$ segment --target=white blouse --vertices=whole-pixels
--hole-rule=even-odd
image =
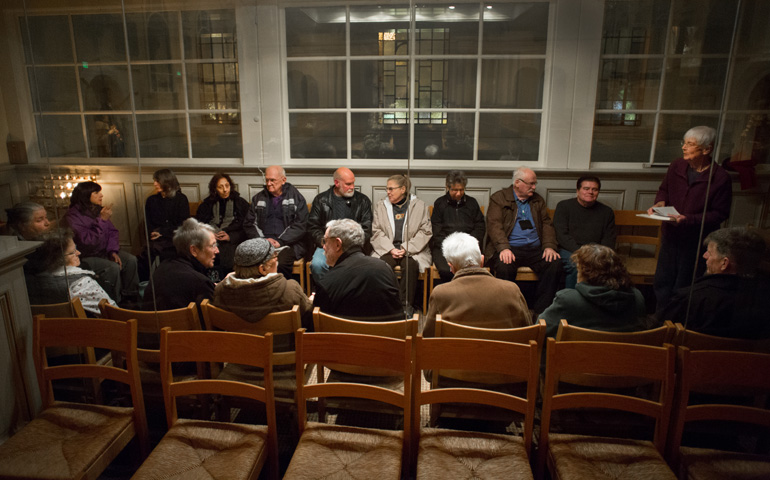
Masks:
[[[72,298],[76,297],[80,299],[84,309],[89,312],[99,315],[101,313],[98,306],[101,299],[106,298],[111,305],[116,306],[116,303],[96,281],[93,277],[95,273],[89,270],[85,270],[79,267],[62,267],[52,272],[54,276],[65,276],[65,268],[68,276],[83,275],[83,276],[69,283],[69,293]]]

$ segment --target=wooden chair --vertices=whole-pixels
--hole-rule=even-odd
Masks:
[[[43,407],[43,411],[31,422],[0,446],[0,478],[63,479],[97,478],[132,438],[136,438],[143,459],[148,451],[148,433],[136,353],[137,322],[133,320],[125,322],[96,319],[62,318],[48,318],[38,315],[33,319],[33,353]],[[129,385],[132,408],[55,401],[51,382],[56,379],[85,378],[102,378]],[[48,367],[45,348],[65,346],[104,348],[122,352],[126,357],[125,367],[78,363]]]
[[[169,429],[152,453],[132,478],[137,479],[179,478],[247,479],[256,480],[264,464],[268,462],[270,478],[278,479],[277,434],[272,379],[272,336],[269,332],[263,337],[239,333],[198,331],[172,332],[169,327],[161,330],[161,370],[167,421]],[[264,403],[267,414],[267,426],[228,423],[178,418],[176,402],[178,396],[214,394],[241,397]],[[230,380],[198,380],[176,381],[172,374],[174,362],[224,362],[250,365],[265,370],[264,387]]]
[[[310,296],[311,292],[311,288],[309,282],[309,277],[306,273],[306,271],[309,271],[309,263],[306,262],[305,259],[300,259],[294,261],[292,269],[292,275],[299,275],[299,282],[301,287],[303,291],[305,291],[307,296]]]
[[[188,202],[189,204],[189,212],[191,217],[195,217],[197,213],[197,211],[199,207],[202,202],[198,201],[199,202]]]
[[[409,320],[389,321],[362,321],[350,320],[338,317],[321,312],[319,307],[315,307],[313,312],[314,330],[318,333],[347,333],[401,339],[416,335],[418,323],[418,314]],[[365,383],[396,391],[402,392],[405,388],[400,371],[375,368],[371,366],[362,367],[355,364],[327,364],[321,363],[316,366],[316,383],[330,382],[335,383]],[[349,400],[341,401],[323,399],[319,398],[318,403],[319,421],[325,421],[326,407],[393,413],[393,409],[383,405],[371,405],[371,402],[358,402]],[[330,370],[327,377],[325,368]]]
[[[297,367],[297,393],[300,440],[283,479],[351,478],[350,472],[355,472],[355,478],[399,479],[407,477],[410,470],[409,461],[409,435],[412,420],[410,407],[411,391],[411,337],[400,339],[341,333],[305,333],[303,328],[296,335]],[[309,398],[325,398],[330,396],[364,398],[392,405],[403,412],[403,430],[384,430],[307,422],[306,403]],[[301,378],[306,366],[314,363],[321,364],[350,365],[365,369],[384,369],[400,372],[404,387],[404,392],[390,390],[366,384],[334,383],[303,384]]]
[[[609,332],[583,328],[568,324],[567,320],[561,319],[556,336],[556,342],[572,341],[622,343],[663,347],[664,344],[673,344],[676,329],[671,321],[665,321],[663,326],[653,329],[634,332]],[[600,388],[614,389],[636,387],[651,383],[643,379],[614,376],[587,374],[566,374],[562,376],[562,382],[578,385]]]
[[[140,367],[140,372],[146,400],[156,403],[163,403],[159,366],[160,362],[159,335],[162,328],[168,327],[175,331],[200,330],[201,326],[196,305],[193,301],[185,308],[170,310],[148,311],[140,311],[124,309],[111,305],[104,299],[98,304],[104,318],[125,321],[132,319],[137,319],[139,338],[138,358]],[[189,372],[179,379],[205,378],[209,375],[203,362],[197,362],[196,373]],[[207,408],[204,404],[202,408]]]
[[[546,372],[537,467],[538,478],[542,478],[546,464],[552,478],[641,478],[672,479],[676,478],[662,458],[673,400],[675,354],[673,345],[658,347],[618,343],[592,342],[559,342],[548,338]],[[552,414],[557,411],[585,408],[614,410],[634,413],[655,419],[654,441],[550,433]],[[659,396],[651,400],[613,393],[583,391],[563,394],[557,393],[557,384],[565,374],[582,374],[586,373],[643,378],[660,383]]]
[[[298,304],[290,310],[271,313],[255,323],[248,322],[235,314],[210,304],[209,300],[205,299],[201,304],[201,308],[206,329],[210,331],[217,330],[258,335],[272,333],[273,337],[290,335],[293,342],[294,333],[301,327],[301,319]],[[273,370],[273,388],[276,402],[280,405],[287,404],[294,406],[296,390],[295,367],[295,351],[293,350],[274,351],[272,360]],[[220,372],[217,364],[211,364],[212,377],[222,380],[228,380],[239,381],[259,386],[264,384],[264,370],[234,363],[227,363]]]
[[[675,330],[676,328],[674,345],[686,347],[690,350],[721,350],[751,352],[764,353],[770,353],[770,339],[741,339],[721,337],[701,333],[686,329],[681,323],[675,323]]]
[[[532,478],[530,459],[539,369],[539,349],[535,341],[525,344],[466,338],[422,338],[419,334],[415,340],[412,418],[418,420],[420,405],[462,402],[510,410],[524,415],[523,437],[517,436],[426,428],[422,430],[418,421],[413,422],[412,444],[417,450],[417,478],[437,478],[438,472],[445,478],[476,478],[480,479],[517,478]],[[524,379],[527,385],[525,398],[494,391],[476,388],[432,388],[423,392],[419,381],[423,370],[436,371],[440,369],[463,370]]]
[[[669,437],[668,454],[671,465],[679,470],[679,477],[693,479],[749,479],[770,478],[770,458],[765,451],[763,455],[724,451],[711,448],[696,448],[681,445],[685,424],[689,422],[720,421],[718,428],[723,432],[727,422],[736,425],[741,436],[750,437],[754,426],[764,430],[765,438],[770,428],[770,413],[767,402],[767,396],[770,392],[770,354],[727,351],[692,351],[685,347],[679,347],[678,386],[673,420]],[[736,390],[750,392],[754,395],[761,395],[760,401],[752,405],[731,404],[724,395],[726,391],[732,395]],[[709,395],[708,400],[690,404],[692,393],[702,392],[721,391],[721,397]]]
[[[65,302],[53,304],[35,305],[31,305],[31,311],[33,315],[42,315],[49,318],[88,318],[79,298],[75,297],[69,302]],[[95,353],[93,348],[68,348],[52,348],[48,350],[48,359],[65,355],[81,355],[86,359],[86,363],[96,363]]]
[[[661,221],[654,220],[636,216],[647,211],[625,210],[615,210],[615,223],[618,234],[616,240],[616,250],[623,260],[634,284],[644,284],[651,285],[654,279],[661,242]],[[650,247],[646,250],[634,248],[635,245],[645,245]]]

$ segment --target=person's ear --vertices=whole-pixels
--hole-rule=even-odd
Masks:
[[[453,263],[447,262],[450,268],[450,272],[453,274],[455,274],[456,273],[453,265],[451,264]]]
[[[483,267],[484,267],[485,262],[485,258],[483,254],[481,256],[480,266]]]
[[[196,246],[192,245],[190,245],[189,250],[190,248],[190,253],[195,259],[199,255],[200,251]]]

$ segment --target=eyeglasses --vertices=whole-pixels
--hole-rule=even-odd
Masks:
[[[406,188],[403,186],[399,186],[401,187],[386,187],[386,190],[389,192],[403,188]]]
[[[680,145],[683,147],[692,148],[699,147],[701,146],[693,142],[690,142],[680,141]]]
[[[211,249],[215,249],[218,248],[218,242],[214,242],[211,244],[207,245],[207,247]]]
[[[266,178],[266,183],[270,184],[273,183],[277,183],[282,179],[278,178],[274,179],[272,178]]]
[[[528,182],[524,180],[520,179],[517,180],[531,187],[533,187],[537,186],[538,182],[536,181],[532,182]]]
[[[64,254],[64,256],[69,256],[78,255],[80,253],[76,248],[74,251],[70,252]]]

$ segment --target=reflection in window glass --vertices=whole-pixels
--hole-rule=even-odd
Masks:
[[[370,112],[366,113],[352,113],[351,118],[352,158],[375,158],[404,159],[408,158],[409,142],[409,133],[406,112]]]
[[[182,64],[150,64],[144,65],[132,64],[132,73],[136,110],[184,109],[184,104],[182,95],[183,89]]]
[[[719,109],[721,105],[724,84],[726,77],[728,58],[705,58],[697,57],[695,58],[672,58],[667,60],[666,67],[667,82],[664,87],[662,109],[703,109],[712,110]]]
[[[700,125],[715,126],[718,124],[718,115],[702,114],[661,114],[659,118],[654,163],[669,163],[678,158],[682,158],[682,148],[681,143],[683,136],[691,127]]]
[[[417,117],[414,128],[414,159],[449,159],[472,160],[474,139],[473,134],[475,113],[435,112],[420,112],[414,115]],[[446,119],[440,122],[420,122],[427,116]]]
[[[733,71],[729,99],[729,107],[733,109],[770,110],[770,74],[769,70],[770,64],[770,56],[765,57],[764,62],[755,57],[740,57],[735,60],[732,67]]]
[[[622,110],[645,109],[655,109],[657,106],[661,75],[661,59],[646,59],[640,60],[624,58],[613,58],[604,60],[601,66],[597,96],[597,108],[602,109]]]
[[[127,14],[126,18],[130,55],[132,60],[168,60],[181,58],[181,51],[179,39],[179,27],[178,12],[148,12],[136,14]]]
[[[481,108],[542,108],[543,89],[545,60],[493,59],[483,60],[482,76],[481,103]]]
[[[347,154],[346,139],[346,118],[344,113],[291,113],[289,117],[291,142],[291,158],[346,158]]]
[[[418,60],[418,74],[416,79],[417,99],[416,104],[418,108],[474,108],[476,104],[476,92],[477,60],[461,60]]]
[[[675,0],[669,45],[669,53],[688,55],[715,54],[725,54],[729,53],[738,2],[727,2],[720,0],[703,0],[696,2],[685,0]]]
[[[346,104],[345,93],[346,89],[345,78],[345,61],[328,60],[330,61],[299,61],[287,63],[288,75],[288,92],[289,108],[344,108]]]
[[[346,51],[345,29],[346,25],[346,12],[344,7],[306,7],[302,8],[285,8],[286,28],[286,46],[287,56],[292,57],[321,56],[334,56],[345,55]]]
[[[546,54],[549,8],[549,3],[539,2],[537,3],[496,3],[485,5],[483,17],[484,25],[483,54]]]
[[[86,129],[88,137],[89,156],[94,157],[135,157],[132,121],[131,115],[118,115],[105,113],[96,115],[85,115]]]
[[[130,110],[131,108],[127,69],[127,65],[113,66],[79,66],[78,71],[85,110]]]
[[[76,111],[80,110],[77,95],[76,71],[71,67],[30,67],[27,72],[35,111]]]
[[[182,12],[184,39],[185,59],[236,59],[237,55],[234,10],[213,10],[211,11],[190,11]]]
[[[187,133],[185,116],[181,114],[165,114],[159,115],[151,114],[137,114],[136,118],[140,149],[140,156],[145,157],[188,157]]]
[[[538,157],[542,114],[538,113],[481,113],[479,121],[479,134],[478,159],[483,160],[536,161]]]
[[[223,122],[227,117],[220,116],[217,111],[227,109],[237,109],[240,102],[238,76],[238,63],[198,63],[187,65],[187,79],[189,108],[211,110],[211,118]]]
[[[623,113],[611,114],[596,114],[591,154],[593,162],[631,162],[648,163],[653,136],[654,114]]]
[[[351,91],[351,103],[353,108],[409,108],[409,62],[405,60],[363,60],[350,61]]]
[[[382,6],[351,6],[350,11],[350,37],[351,55],[407,55],[409,38],[408,33],[410,14],[408,5]]]
[[[85,156],[85,148],[81,122],[81,117],[78,115],[44,115],[37,117],[37,122],[39,145],[42,156],[55,157],[81,157]]]
[[[605,2],[602,43],[602,54],[663,54],[670,7],[670,0],[638,0],[634,1],[620,0],[610,0]]]
[[[99,14],[95,15],[72,15],[72,23],[74,32],[77,58],[78,62],[126,62],[126,52],[122,16],[118,14]]]
[[[243,157],[241,131],[240,116],[237,112],[226,114],[229,121],[212,122],[209,115],[190,115],[190,126],[192,142],[192,157],[197,158],[238,158]]]
[[[479,4],[436,4],[434,5],[419,6],[415,8],[416,22],[416,54],[420,55],[461,54],[476,54],[478,50],[479,14]]]
[[[770,163],[770,113],[754,113],[749,115],[739,114],[726,115],[724,119],[724,132],[721,140],[722,142],[721,150],[724,158],[728,158],[732,162],[745,161],[751,163]]]
[[[72,50],[68,17],[64,16],[20,16],[21,36],[25,53],[25,60],[27,64],[43,64],[70,63],[74,61]]]
[[[770,55],[770,29],[767,28],[767,19],[770,18],[770,3],[765,0],[744,0],[742,3],[744,11],[741,17],[741,24],[737,40],[737,52],[740,54],[755,54]]]

